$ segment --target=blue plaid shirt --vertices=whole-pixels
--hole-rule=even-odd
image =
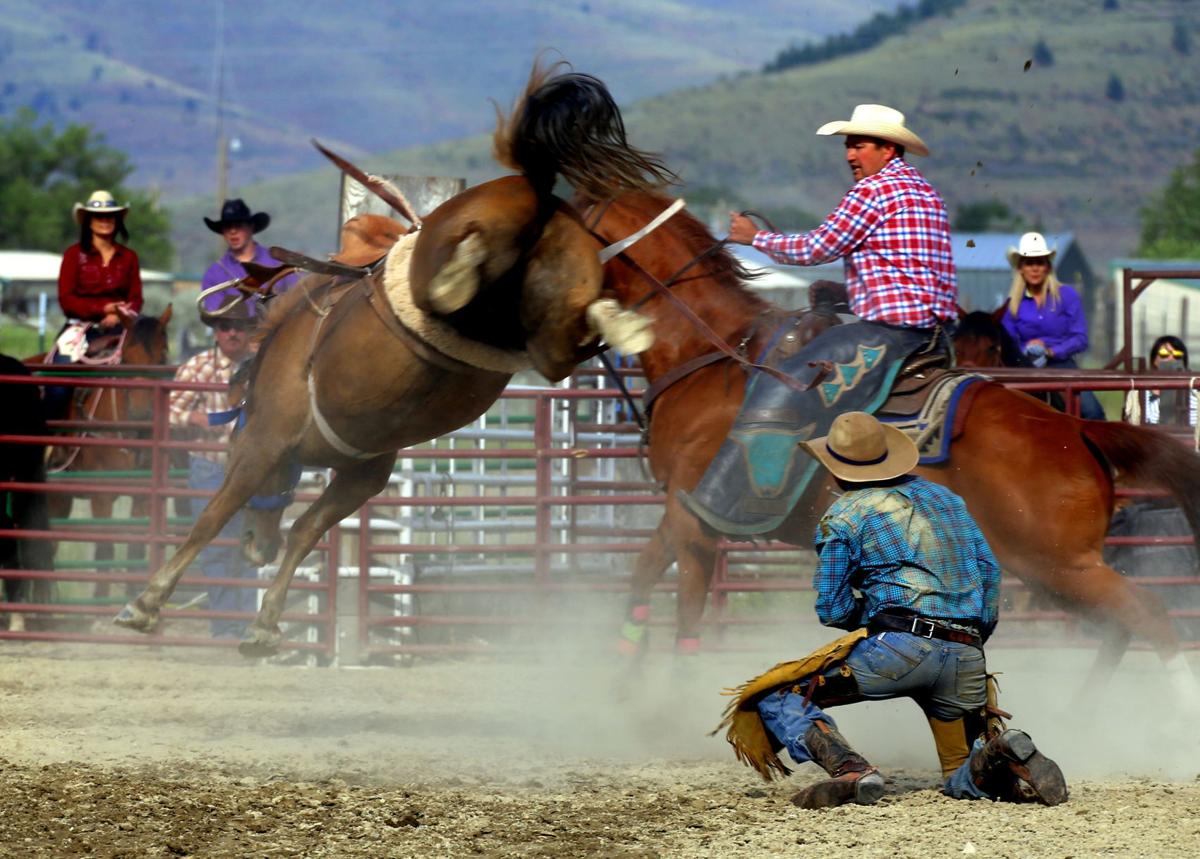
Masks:
[[[985,639],[993,632],[998,616],[1000,570],[992,552],[961,498],[943,487],[913,475],[896,485],[867,487],[848,492],[834,502],[818,524],[814,543],[820,559],[813,581],[818,595],[815,608],[822,624],[851,630],[864,625],[881,610],[891,608],[930,618],[963,621],[979,625]]]

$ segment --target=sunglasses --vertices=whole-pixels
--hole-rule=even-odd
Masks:
[[[1167,359],[1173,359],[1182,360],[1186,356],[1184,352],[1169,345],[1164,344],[1158,349],[1156,354],[1158,358]]]
[[[215,330],[222,332],[241,331],[245,331],[249,330],[249,327],[242,323],[229,321],[220,321],[214,324]]]
[[[1021,258],[1021,265],[1026,266],[1049,266],[1050,262],[1048,258],[1044,257],[1034,257],[1030,258]]]

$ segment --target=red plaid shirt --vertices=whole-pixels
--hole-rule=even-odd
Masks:
[[[816,230],[790,235],[759,231],[752,245],[784,264],[816,265],[844,258],[845,282],[853,312],[862,319],[913,328],[928,328],[957,317],[957,290],[948,219],[944,202],[922,175],[902,159],[894,158],[878,173],[857,182],[837,207]]]

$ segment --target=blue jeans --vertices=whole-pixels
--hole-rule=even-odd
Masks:
[[[835,729],[837,724],[818,704],[829,696],[828,706],[901,697],[911,697],[928,716],[951,721],[986,704],[986,668],[983,651],[970,645],[925,638],[908,633],[891,631],[873,635],[857,643],[845,661],[851,672],[857,688],[847,690],[840,680],[840,665],[826,672],[827,684],[818,688],[810,700],[806,700],[807,686],[805,682],[773,692],[758,703],[758,711],[767,729],[798,764],[813,760],[803,738],[814,721],[823,721]],[[944,792],[957,798],[978,798],[986,796],[971,783],[968,760],[946,780]]]
[[[1106,420],[1106,414],[1094,393],[1089,390],[1079,392],[1080,417],[1091,420]],[[1065,368],[1078,369],[1078,365],[1072,357],[1065,359],[1051,359],[1047,361],[1047,368]]]
[[[215,546],[211,544],[200,552],[196,562],[205,577],[257,579],[257,570],[250,567],[242,554],[240,546]],[[257,608],[257,591],[252,588],[237,588],[221,586],[211,586],[207,589],[210,609],[216,611],[256,612]],[[189,474],[188,485],[190,489],[214,491],[222,484],[226,472],[223,465],[193,455],[189,459]],[[247,621],[214,618],[210,623],[212,637],[217,638],[240,638],[246,630]],[[243,529],[243,518],[240,510],[219,533],[220,538],[239,538]],[[192,498],[192,515],[197,518],[211,499],[207,498]]]

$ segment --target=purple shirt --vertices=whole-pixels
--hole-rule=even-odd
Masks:
[[[242,278],[246,276],[246,271],[240,262],[235,259],[231,251],[227,251],[220,259],[206,270],[201,282],[201,291],[226,281]],[[207,296],[204,300],[205,310],[213,311],[239,292],[236,288],[231,287]],[[282,265],[279,261],[273,258],[266,247],[256,242],[255,251],[252,261],[260,265],[274,268]],[[298,274],[289,274],[274,285],[274,293],[284,293],[298,280]]]
[[[1087,325],[1080,298],[1073,285],[1061,284],[1059,291],[1060,302],[1053,304],[1048,294],[1042,308],[1038,308],[1035,301],[1027,292],[1021,301],[1015,319],[1007,307],[1002,317],[1002,323],[1007,332],[1018,341],[1023,352],[1028,341],[1040,338],[1051,352],[1053,361],[1067,360],[1088,348]]]

